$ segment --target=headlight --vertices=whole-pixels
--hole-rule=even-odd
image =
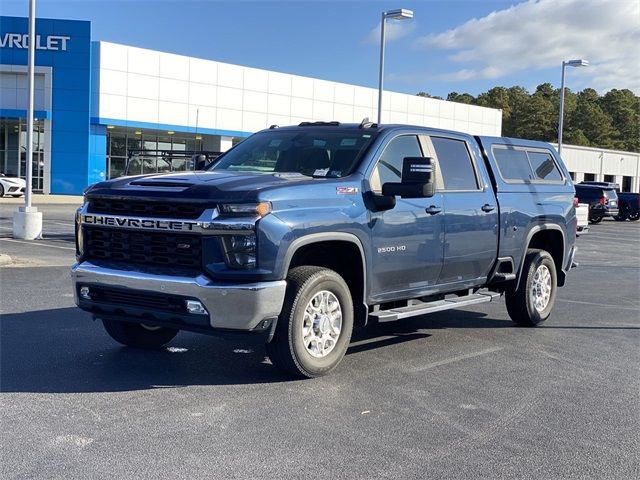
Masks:
[[[260,202],[262,203],[236,204],[222,204],[218,206],[219,212],[224,215],[256,215],[263,217],[271,212],[271,204],[268,202]]]
[[[256,267],[256,238],[254,234],[242,235],[223,236],[222,239],[226,262],[229,267],[237,269],[250,269]]]
[[[75,216],[75,235],[76,251],[76,255],[78,258],[82,257],[84,248],[83,234],[82,230],[81,221],[82,216],[80,212],[81,209],[77,209]]]

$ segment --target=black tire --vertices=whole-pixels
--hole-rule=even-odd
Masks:
[[[162,327],[146,327],[141,324],[112,320],[103,319],[103,324],[106,331],[113,339],[122,344],[130,347],[150,349],[161,347],[173,339],[180,330]]]
[[[625,221],[627,218],[627,216],[623,214],[618,214],[620,215],[613,216],[614,220],[619,221]]]
[[[0,184],[0,198],[4,197],[5,193],[4,188],[2,184]]]
[[[629,214],[628,219],[631,221],[638,221],[638,220],[640,217],[640,211],[636,211]]]
[[[596,224],[600,223],[603,219],[605,217],[601,216],[595,216],[589,219],[589,223]]]
[[[271,342],[266,345],[267,352],[273,364],[280,369],[297,377],[315,378],[327,374],[335,368],[343,358],[349,344],[353,328],[353,304],[349,288],[340,275],[329,269],[313,266],[302,266],[291,269],[287,277],[287,290],[282,311],[278,319],[274,336]],[[337,300],[342,313],[342,326],[336,342],[326,356],[319,358],[314,356],[308,351],[303,338],[304,312],[311,301],[320,291],[329,291]]]
[[[521,326],[533,327],[539,325],[549,317],[554,305],[557,289],[557,276],[555,264],[552,257],[547,251],[528,248],[523,267],[519,287],[515,290],[507,291],[505,295],[506,305],[509,316],[515,323]],[[548,302],[545,308],[541,310],[537,309],[534,304],[534,297],[532,293],[533,282],[538,268],[545,265],[550,275],[550,294]]]

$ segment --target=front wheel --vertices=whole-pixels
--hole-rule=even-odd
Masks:
[[[313,378],[327,374],[335,368],[343,358],[349,344],[353,327],[353,305],[349,288],[341,276],[329,269],[313,266],[300,266],[292,269],[287,277],[287,290],[282,312],[279,317],[274,337],[267,345],[267,352],[273,364],[284,371],[299,377]]]
[[[636,212],[629,213],[628,218],[631,221],[637,221],[640,217],[640,211],[634,211]]]
[[[148,326],[144,324],[132,323],[122,321],[102,319],[104,328],[111,337],[118,342],[124,345],[139,348],[158,348],[164,345],[173,339],[177,334],[179,330],[162,327]]]
[[[595,216],[591,218],[590,217],[589,222],[593,224],[597,224],[601,222],[602,221],[604,217],[602,216]]]
[[[507,310],[510,317],[517,324],[523,326],[536,326],[545,321],[550,315],[555,301],[557,286],[557,277],[555,264],[550,254],[544,250],[528,249],[526,255],[518,288],[511,291],[507,291],[505,297]]]

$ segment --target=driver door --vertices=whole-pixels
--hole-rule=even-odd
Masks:
[[[442,268],[444,251],[444,215],[442,193],[436,193],[432,198],[403,199],[398,196],[395,208],[383,211],[369,211],[369,225],[373,259],[370,270],[371,297],[375,300],[382,301],[404,295],[408,297],[417,296],[433,291]],[[427,145],[421,146],[417,135],[398,135],[388,142],[378,159],[369,179],[370,185],[374,194],[381,194],[382,185],[387,182],[400,182],[404,157],[414,157],[431,156]]]

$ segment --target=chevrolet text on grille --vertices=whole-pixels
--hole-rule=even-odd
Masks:
[[[88,215],[86,214],[82,216],[82,223],[89,225],[107,226],[154,230],[192,231],[200,222],[189,221],[168,220],[140,218],[117,217],[98,215]]]
[[[127,217],[121,216],[89,214],[83,213],[80,217],[82,224],[90,226],[107,227],[115,227],[138,230],[157,231],[177,231],[198,233],[205,234],[215,234],[229,232],[234,232],[241,233],[244,231],[255,231],[255,224],[251,221],[245,222],[241,222],[236,219],[218,219],[214,221],[167,219]]]

